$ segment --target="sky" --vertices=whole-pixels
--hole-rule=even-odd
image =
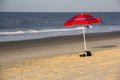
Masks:
[[[120,0],[0,0],[0,12],[120,12]]]

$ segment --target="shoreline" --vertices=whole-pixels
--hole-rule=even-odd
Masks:
[[[73,38],[71,37],[76,38],[80,38],[84,35],[83,34],[79,34],[77,35],[70,35],[58,36],[48,37],[35,39],[30,39],[22,40],[8,41],[4,41],[0,42],[0,44],[3,43],[12,43],[23,42],[27,41],[25,42],[30,41],[28,42],[32,41],[36,41],[41,40],[39,41],[46,40],[50,40],[57,39],[61,39],[66,38],[64,39],[69,38]],[[120,31],[111,31],[113,32],[109,32],[95,33],[85,33],[86,35],[86,37],[93,37],[100,36],[101,38],[102,35],[107,36],[108,35],[108,37],[105,39],[112,38],[110,37],[109,36],[110,35],[112,35],[112,37],[114,36],[115,37],[119,36]],[[88,41],[89,41],[89,40],[88,39]]]
[[[0,42],[0,52],[1,50],[0,57],[0,62],[8,61],[11,60],[22,59],[31,57],[35,57],[38,56],[42,58],[52,56],[64,54],[68,53],[77,52],[84,52],[83,45],[83,39],[82,35],[75,35],[73,36],[67,36],[57,37],[41,39],[29,40],[22,41],[6,42]],[[116,47],[120,45],[120,32],[111,32],[109,33],[103,33],[91,34],[87,34],[86,36],[87,42],[87,46],[88,50],[93,50],[91,51],[107,48],[112,47]]]

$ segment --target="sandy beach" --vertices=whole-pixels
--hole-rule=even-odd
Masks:
[[[32,40],[21,41],[9,42],[1,42],[0,45],[0,80],[120,80],[120,68],[119,70],[120,64],[120,36],[120,32],[111,32],[109,33],[108,33],[87,34],[87,44],[88,50],[92,51],[93,56],[89,57],[79,57],[80,54],[84,53],[83,44],[83,40],[82,35],[58,37],[44,39]]]

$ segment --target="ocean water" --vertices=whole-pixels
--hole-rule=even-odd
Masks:
[[[80,28],[82,25],[70,27],[65,27],[63,26],[64,22],[73,16],[80,13],[77,13],[43,13],[26,13],[6,12],[0,12],[0,42],[13,41],[27,40],[31,39],[35,39],[51,37],[62,36],[73,35],[77,35],[82,34],[82,30],[80,30]],[[95,12],[93,13],[89,13],[91,14],[102,19],[102,23],[98,25],[92,25],[93,27],[94,28],[86,29],[86,33],[100,33],[116,31],[120,31],[120,12]]]

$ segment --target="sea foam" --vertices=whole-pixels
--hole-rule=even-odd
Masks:
[[[73,28],[63,29],[52,29],[38,30],[26,30],[14,31],[0,32],[0,35],[12,35],[25,34],[35,33],[39,33],[43,32],[41,33],[48,32],[61,32],[66,31],[77,30],[84,29],[81,27],[75,27],[77,28]]]

